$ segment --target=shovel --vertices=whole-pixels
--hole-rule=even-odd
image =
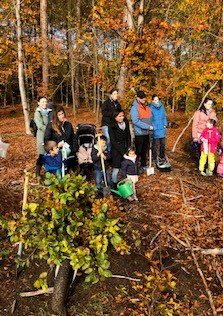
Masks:
[[[154,167],[152,167],[152,143],[151,145],[152,141],[151,140],[152,138],[150,134],[149,145],[149,166],[146,170],[147,172],[147,176],[154,174]]]
[[[105,187],[103,187],[103,196],[106,197],[110,194],[110,188],[108,186],[105,167],[104,157],[103,159],[102,155],[100,155],[101,161],[101,163],[103,175]],[[101,151],[102,153],[100,140],[100,135],[98,135],[98,141],[100,153]]]

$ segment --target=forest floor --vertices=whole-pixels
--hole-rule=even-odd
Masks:
[[[223,239],[223,181],[215,176],[209,177],[201,177],[198,171],[196,162],[191,159],[187,146],[190,139],[190,128],[185,134],[177,147],[176,152],[172,153],[171,148],[177,137],[188,121],[182,112],[168,115],[170,121],[177,123],[177,127],[168,129],[167,155],[172,165],[172,172],[162,173],[156,170],[154,175],[148,176],[144,173],[140,178],[137,187],[139,202],[130,203],[115,197],[124,208],[127,218],[127,230],[126,237],[131,247],[131,254],[124,256],[112,253],[110,257],[111,263],[111,270],[114,275],[143,279],[144,275],[154,273],[161,278],[160,284],[156,283],[151,292],[142,283],[120,278],[111,278],[91,286],[84,284],[82,276],[78,276],[69,292],[67,309],[70,316],[133,315],[223,315],[223,271],[222,256],[203,255],[201,250],[211,248],[221,248]],[[6,160],[0,157],[0,214],[10,218],[12,213],[21,211],[23,184],[23,172],[24,168],[34,171],[36,154],[34,137],[25,135],[22,111],[19,107],[0,109],[1,132],[3,140],[10,143]],[[32,262],[30,266],[24,269],[17,280],[15,274],[15,257],[16,249],[10,243],[5,231],[0,231],[0,315],[10,315],[13,302],[18,297],[14,314],[20,316],[37,316],[50,315],[51,294],[28,298],[19,298],[17,293],[34,290],[33,283],[44,269],[44,262]],[[174,282],[170,284],[173,292],[173,301],[167,304],[164,299],[169,297],[162,288],[163,272],[167,271],[176,278]],[[68,108],[68,118],[74,125],[85,122],[95,123],[91,112],[80,110],[74,120]],[[158,302],[176,307],[175,312],[168,314],[166,306],[162,311],[156,309]]]

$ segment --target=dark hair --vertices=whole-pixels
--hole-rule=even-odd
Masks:
[[[58,118],[58,114],[59,112],[63,112],[66,117],[66,115],[65,111],[63,107],[64,106],[58,105],[60,106],[55,106],[53,113],[52,123],[52,127],[60,136],[61,134],[61,127],[62,125]]]
[[[124,113],[125,115],[124,110],[120,109],[115,109],[113,115],[114,120],[120,113]]]
[[[57,142],[53,141],[54,140],[49,140],[49,142],[48,140],[44,146],[45,151],[48,153],[52,150],[53,150],[53,148],[57,147]]]
[[[96,144],[99,140],[99,137],[101,140],[105,140],[103,141],[107,142],[107,137],[104,135],[100,135],[102,136],[96,136],[95,138],[95,142]]]
[[[134,146],[130,146],[127,151],[126,153],[128,156],[130,151],[134,151],[135,153],[136,150]]]
[[[137,97],[141,99],[147,98],[146,97],[146,95],[144,91],[140,90],[137,92]]]
[[[206,110],[205,105],[208,101],[212,101],[213,103],[213,99],[209,98],[205,98],[199,110],[202,112],[204,112],[207,116],[207,108]]]
[[[214,126],[216,126],[217,123],[215,119],[208,119],[208,122]]]
[[[47,97],[45,96],[40,96],[37,98],[37,102],[38,102],[43,98],[47,100]]]
[[[113,92],[117,91],[118,93],[118,89],[114,88],[112,88],[109,93],[110,93],[110,96]]]
[[[153,94],[152,96],[152,100],[156,97],[158,97],[159,98],[157,94]]]

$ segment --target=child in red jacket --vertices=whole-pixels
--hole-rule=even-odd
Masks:
[[[216,121],[213,119],[209,119],[207,122],[206,127],[201,134],[200,139],[199,139],[201,143],[201,154],[199,164],[199,169],[200,173],[204,176],[209,175],[213,175],[213,171],[215,167],[215,155],[217,151],[217,146],[220,140],[221,136],[220,132],[216,126]],[[204,169],[208,158],[208,168],[205,174]]]

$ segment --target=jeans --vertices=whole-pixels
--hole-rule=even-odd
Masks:
[[[119,168],[113,168],[112,173],[112,181],[113,183],[117,183],[118,182],[118,178]]]
[[[94,177],[97,188],[99,193],[103,193],[102,183],[103,175],[103,171],[101,170],[94,170]],[[108,171],[106,171],[106,175],[107,185],[110,186],[110,177]]]
[[[159,156],[161,159],[165,159],[165,149],[166,139],[164,138],[153,138],[152,145],[152,156],[154,161],[158,160],[157,159],[157,153],[158,143],[159,145],[159,152],[160,152]]]
[[[108,126],[102,126],[101,128],[104,136],[106,136],[107,140],[106,146],[107,146],[108,151],[111,151],[111,145],[110,138],[108,130]]]
[[[135,142],[136,154],[138,158],[139,158],[141,162],[141,166],[144,167],[147,165],[147,156],[149,145],[150,135],[139,135],[141,136],[136,135],[135,138]]]

